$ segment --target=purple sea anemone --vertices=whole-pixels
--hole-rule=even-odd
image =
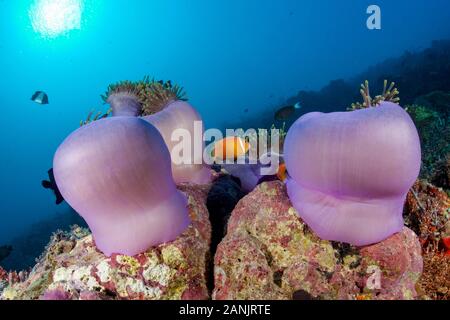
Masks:
[[[127,81],[112,85],[108,88],[108,92],[103,97],[105,101],[110,104],[112,111],[112,116],[139,116],[152,124],[158,129],[162,136],[171,153],[173,149],[179,142],[173,140],[172,136],[176,129],[183,129],[190,133],[190,138],[189,145],[191,146],[192,154],[188,163],[179,163],[172,158],[172,171],[175,183],[188,182],[202,184],[210,182],[211,178],[211,173],[209,168],[203,164],[203,151],[204,147],[203,136],[204,129],[201,118],[198,112],[189,104],[181,87],[174,85],[169,81],[165,82],[152,80],[146,77],[143,81],[137,82],[131,82]]]
[[[317,112],[307,114],[298,119],[290,129],[287,135],[284,146],[286,167],[290,177],[287,182],[288,193],[293,205],[297,210],[300,216],[317,235],[324,239],[345,242],[360,246],[378,242],[401,230],[403,226],[402,211],[406,194],[417,178],[420,169],[421,157],[418,133],[409,115],[399,105],[389,102],[381,102],[379,106],[348,112],[339,112],[326,114]]]
[[[93,234],[97,246],[106,256],[115,253],[133,255],[143,252],[151,246],[173,240],[186,229],[190,222],[187,206],[187,199],[176,187],[172,175],[169,152],[160,133],[154,126],[139,118],[133,117],[114,117],[95,121],[80,128],[74,132],[60,145],[54,157],[54,176],[59,189],[64,198],[87,222]]]
[[[181,142],[172,140],[172,135],[176,129],[183,129],[190,133],[191,137],[189,145],[192,152],[190,159],[190,163],[185,163],[175,164],[172,158],[172,173],[176,182],[188,182],[201,184],[208,183],[211,179],[211,173],[209,168],[203,165],[203,155],[204,145],[203,136],[204,128],[199,113],[190,105],[184,101],[177,100],[170,103],[161,111],[152,115],[144,116],[143,119],[154,125],[160,132],[166,144],[171,152],[174,152],[173,156],[177,156],[174,151],[174,147]],[[195,128],[197,122],[198,129]],[[196,148],[198,152],[194,152]]]

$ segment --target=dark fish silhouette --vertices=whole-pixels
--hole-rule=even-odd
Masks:
[[[41,91],[37,91],[32,95],[31,100],[34,102],[40,104],[48,104],[49,102],[48,96],[45,92]]]
[[[55,203],[58,205],[64,201],[64,199],[61,194],[56,184],[53,171],[53,168],[52,168],[48,171],[49,181],[45,180],[42,181],[42,185],[45,189],[49,189],[52,190],[56,198],[56,199]]]
[[[293,116],[296,110],[301,108],[301,105],[298,103],[294,104],[296,105],[287,106],[283,107],[276,111],[275,115],[274,116],[275,119],[280,121],[289,119],[290,118]]]
[[[0,246],[0,262],[7,258],[10,254],[12,251],[12,246],[6,245],[2,246]]]

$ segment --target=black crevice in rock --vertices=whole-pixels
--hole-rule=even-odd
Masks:
[[[245,194],[241,189],[241,184],[239,179],[228,175],[224,175],[215,180],[208,194],[207,201],[207,207],[212,230],[211,242],[211,246],[210,250],[211,256],[208,275],[208,286],[211,291],[214,287],[214,274],[213,270],[214,266],[214,258],[218,244],[219,244],[226,234],[227,226],[231,213],[239,201]]]

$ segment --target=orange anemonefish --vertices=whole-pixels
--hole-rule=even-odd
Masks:
[[[244,139],[240,137],[233,136],[231,137],[227,137],[223,139],[216,142],[213,149],[211,154],[214,159],[218,160],[220,159],[224,161],[229,159],[233,159],[235,160],[240,157],[244,155],[249,151],[250,147],[249,142]]]
[[[283,164],[280,164],[277,172],[277,177],[280,181],[285,182],[288,176],[285,163],[281,163]]]

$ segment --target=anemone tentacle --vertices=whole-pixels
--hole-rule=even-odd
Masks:
[[[160,111],[166,107],[171,103],[179,100],[184,101],[188,100],[185,92],[183,88],[177,84],[173,84],[170,80],[167,81],[151,79],[149,76],[145,76],[142,81],[123,81],[109,85],[105,94],[101,95],[103,101],[112,105],[114,110],[115,98],[126,96],[134,99],[139,108],[137,111],[137,116],[146,116],[154,114]],[[120,105],[120,102],[116,103]]]

